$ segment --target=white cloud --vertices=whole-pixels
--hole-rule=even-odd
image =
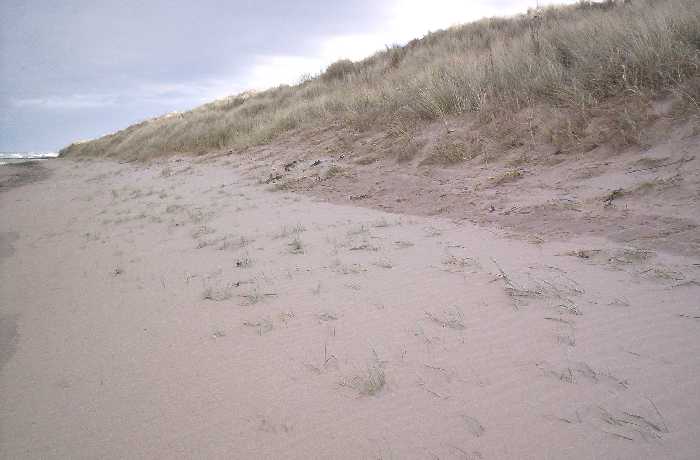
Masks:
[[[387,21],[381,29],[370,34],[330,37],[321,45],[321,54],[326,58],[340,59],[338,58],[360,59],[382,49],[387,45],[404,44],[412,39],[422,37],[429,32],[448,28],[452,26],[475,21],[486,17],[501,16],[509,16],[527,11],[527,9],[538,5],[543,6],[551,4],[573,3],[577,0],[516,0],[496,2],[487,0],[396,0],[390,8]]]
[[[412,39],[422,37],[430,31],[434,31],[492,16],[508,16],[524,12],[529,8],[554,4],[573,3],[578,0],[516,0],[496,2],[487,0],[432,0],[428,2],[424,0],[396,0],[389,8],[388,20],[383,24],[381,30],[363,34],[328,36],[319,45],[314,56],[259,56],[251,70],[243,81],[249,88],[262,89],[285,83],[290,84],[296,83],[303,74],[316,74],[332,63],[340,59],[360,60],[392,44],[404,44]]]
[[[50,95],[42,97],[20,98],[11,99],[12,105],[17,108],[40,109],[61,109],[66,110],[96,108],[104,108],[116,106],[142,105],[146,103],[151,105],[168,107],[168,110],[175,108],[182,110],[217,99],[244,91],[247,87],[230,81],[217,79],[189,82],[175,82],[145,83],[127,91],[110,93],[84,93],[64,95]]]
[[[71,95],[55,95],[44,97],[12,99],[12,104],[18,108],[35,108],[58,109],[77,109],[103,107],[115,105],[117,101],[116,95],[112,94],[75,94]]]
[[[71,109],[95,108],[144,103],[166,107],[170,110],[181,110],[250,89],[263,89],[283,84],[295,84],[303,74],[315,75],[322,71],[330,64],[340,59],[360,60],[392,44],[404,44],[414,38],[419,38],[429,32],[491,16],[506,16],[526,11],[530,7],[555,3],[572,3],[577,0],[502,0],[498,2],[483,0],[396,0],[388,8],[387,20],[383,23],[381,29],[362,34],[328,36],[321,40],[312,55],[258,55],[249,71],[241,75],[232,75],[227,77],[186,82],[143,83],[125,93],[91,93],[16,99],[12,101],[14,106],[20,108]]]
[[[171,82],[149,83],[140,85],[131,97],[152,103],[156,103],[187,107],[189,105],[208,102],[212,100],[221,98],[232,94],[239,93],[245,90],[248,87],[239,83],[233,83],[227,79],[208,79],[204,80],[189,82]]]
[[[252,89],[262,89],[282,84],[296,84],[303,74],[315,74],[321,71],[328,64],[322,55],[307,56],[277,55],[275,56],[258,56],[254,64],[251,69],[242,80],[245,86]]]

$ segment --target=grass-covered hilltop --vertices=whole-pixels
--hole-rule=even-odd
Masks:
[[[617,145],[643,143],[643,131],[652,102],[663,99],[672,105],[672,116],[696,117],[700,108],[700,3],[696,0],[634,0],[551,7],[510,18],[491,18],[433,33],[402,46],[392,46],[359,62],[343,60],[330,65],[323,73],[292,86],[284,85],[258,93],[248,93],[209,103],[187,112],[148,120],[95,140],[73,144],[61,150],[62,155],[148,159],[156,156],[188,153],[197,154],[222,149],[239,149],[269,143],[291,130],[338,126],[358,132],[383,132],[396,139],[396,149],[391,153],[406,159],[416,147],[416,131],[436,121],[444,122],[446,133],[461,123],[474,124],[473,136],[460,144],[459,152],[443,152],[442,161],[455,162],[520,142],[536,142],[551,145],[563,151],[584,150],[608,141]]]

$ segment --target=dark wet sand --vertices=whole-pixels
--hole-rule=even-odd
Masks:
[[[24,162],[0,165],[0,193],[16,187],[28,184],[36,181],[45,179],[49,177],[50,172],[41,162],[33,161],[28,161]]]

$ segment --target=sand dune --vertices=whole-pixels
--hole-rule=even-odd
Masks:
[[[272,192],[229,167],[221,157],[208,163],[179,159],[148,165],[93,161],[52,160],[44,163],[52,177],[0,193],[0,456],[4,458],[660,458],[694,459],[700,449],[700,359],[699,320],[700,266],[698,259],[581,235],[557,242],[527,242],[495,229],[435,216],[415,217],[329,203],[300,195]]]

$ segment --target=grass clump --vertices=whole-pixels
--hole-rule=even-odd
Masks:
[[[204,300],[208,300],[216,302],[220,302],[225,301],[231,298],[232,294],[231,289],[227,287],[223,288],[208,287],[203,291],[202,297]]]
[[[467,269],[478,270],[482,268],[478,260],[470,257],[458,257],[453,255],[449,255],[442,262],[448,271],[461,271]]]
[[[293,254],[302,254],[305,252],[304,249],[304,245],[300,238],[296,236],[288,243],[289,251]]]
[[[273,239],[278,239],[285,238],[291,235],[297,235],[301,233],[306,231],[306,227],[305,227],[300,223],[293,226],[289,226],[283,225],[280,231],[272,235]]]
[[[367,268],[360,264],[344,264],[340,259],[336,259],[331,263],[330,267],[334,272],[345,275],[354,275],[362,273],[367,271]]]
[[[355,63],[347,59],[343,59],[331,64],[321,76],[321,80],[326,82],[330,82],[342,80],[346,79],[350,75],[355,72]]]
[[[253,328],[256,330],[257,334],[261,336],[270,332],[274,329],[274,325],[270,318],[266,317],[256,321],[244,321],[243,325],[247,327]]]
[[[391,260],[385,258],[381,258],[373,262],[373,265],[382,268],[387,269],[391,269],[395,266]]]
[[[450,165],[459,163],[467,159],[466,147],[464,143],[454,142],[443,142],[436,145],[430,155],[421,162],[421,165]]]
[[[318,313],[317,317],[319,320],[325,322],[334,321],[338,319],[338,317],[335,313],[329,312],[323,312],[319,314]]]
[[[330,179],[343,173],[343,169],[339,166],[333,165],[334,166],[330,166],[325,172],[324,175],[324,179]]]
[[[500,175],[494,178],[493,183],[495,185],[499,185],[515,181],[523,176],[523,173],[518,169],[509,169]]]
[[[433,314],[429,312],[426,312],[426,317],[431,321],[441,326],[442,327],[457,330],[465,330],[464,316],[460,309],[454,307],[446,310],[441,314]]]
[[[253,264],[253,260],[246,254],[235,260],[235,266],[238,268],[243,268],[241,269],[250,268]]]
[[[267,293],[260,291],[258,287],[256,287],[246,293],[238,295],[243,300],[244,304],[248,306],[252,306],[265,301],[269,297],[274,297],[278,294],[274,293]]]
[[[367,367],[366,371],[360,374],[344,380],[339,384],[342,386],[351,388],[358,392],[359,395],[366,396],[373,396],[379,393],[384,387],[386,383],[386,377],[381,363],[373,363]]]

